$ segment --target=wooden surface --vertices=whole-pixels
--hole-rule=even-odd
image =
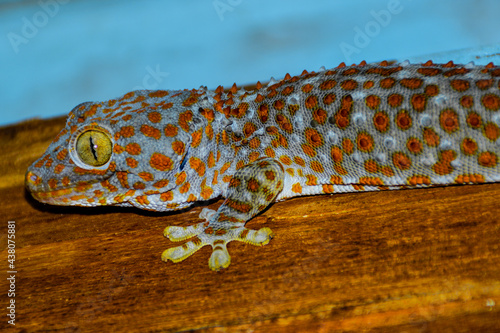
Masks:
[[[382,332],[500,332],[500,184],[303,197],[276,203],[246,225],[252,228],[271,227],[276,236],[267,246],[259,247],[233,242],[228,246],[232,259],[231,267],[217,274],[208,269],[209,248],[205,248],[182,263],[165,263],[160,260],[161,251],[174,245],[162,236],[163,229],[170,225],[185,226],[197,221],[202,205],[181,213],[159,214],[132,209],[56,207],[36,203],[24,190],[23,179],[27,166],[40,155],[65,123],[63,117],[45,121],[36,120],[0,129],[0,196],[3,220],[1,244],[2,262],[7,262],[6,238],[7,220],[16,220],[16,267],[18,271],[16,283],[17,325],[9,330],[27,332],[164,332],[202,329],[209,332],[297,332],[365,331]],[[3,312],[0,329],[7,327],[5,307],[8,303],[5,286],[0,294]],[[217,208],[222,201],[208,203],[209,208]]]

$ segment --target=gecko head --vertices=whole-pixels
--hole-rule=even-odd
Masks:
[[[189,186],[184,185],[189,181],[192,171],[184,170],[187,161],[194,132],[203,127],[202,120],[194,118],[190,106],[185,101],[192,97],[196,91],[134,91],[118,99],[100,103],[87,102],[76,106],[69,114],[66,125],[49,146],[45,154],[29,167],[25,177],[26,187],[33,197],[39,201],[50,204],[88,206],[111,205],[134,206],[145,209],[158,210],[168,210],[181,209],[186,205]]]

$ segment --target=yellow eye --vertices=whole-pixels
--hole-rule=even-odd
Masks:
[[[109,137],[106,133],[100,131],[94,130],[90,130],[81,134],[78,138],[76,144],[76,149],[78,156],[82,162],[88,165],[98,167],[103,165],[107,163],[111,157],[112,151],[112,143]]]

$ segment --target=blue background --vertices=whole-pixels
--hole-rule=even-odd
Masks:
[[[322,66],[335,67],[341,62],[379,61],[386,59],[421,61],[430,57],[440,60],[434,53],[498,43],[500,38],[500,1],[494,0],[421,0],[280,1],[260,0],[186,0],[182,1],[43,0],[39,1],[0,1],[0,126],[35,117],[49,117],[66,114],[76,105],[85,101],[99,101],[113,98],[135,89],[173,89],[196,88],[203,84],[213,89],[220,85],[228,86],[235,82],[240,85],[282,77],[287,73],[298,74],[304,69],[315,70]],[[464,63],[473,59],[478,50],[462,52]],[[487,57],[475,61],[485,63],[496,59]],[[440,56],[444,61],[452,56],[448,52]],[[487,49],[486,54],[496,51]]]

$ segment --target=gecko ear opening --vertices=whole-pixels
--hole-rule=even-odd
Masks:
[[[108,133],[93,129],[84,132],[79,135],[76,141],[76,151],[81,162],[85,163],[86,165],[98,167],[105,165],[111,159],[113,145]]]

